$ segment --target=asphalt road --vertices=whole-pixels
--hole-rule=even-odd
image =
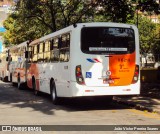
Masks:
[[[149,113],[145,111],[141,111],[133,109],[127,106],[122,105],[115,102],[108,104],[104,101],[97,100],[83,99],[63,99],[60,105],[53,105],[50,99],[50,96],[46,94],[42,94],[39,96],[34,96],[32,90],[27,89],[25,90],[19,90],[15,87],[14,87],[9,83],[4,83],[0,81],[0,124],[3,125],[160,125],[160,116],[155,113]],[[105,133],[120,133],[124,134],[133,133],[156,133],[160,133],[152,131],[153,132],[143,131],[145,132],[140,131],[132,132],[128,131],[112,132],[100,131],[102,132],[92,131],[66,131],[68,132],[60,131],[54,132],[31,132],[34,133],[61,133],[68,133],[75,134],[80,133],[84,134],[93,133],[97,134]],[[11,132],[14,133],[23,133],[21,132]],[[10,132],[2,132],[5,133],[12,133]],[[22,132],[25,133],[32,133],[30,132]]]

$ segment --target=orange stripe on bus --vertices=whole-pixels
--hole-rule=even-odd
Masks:
[[[114,80],[114,83],[111,83],[110,86],[118,86],[127,85],[131,84],[133,78],[135,66],[135,52],[131,54],[114,55],[111,57],[109,57],[109,70],[112,72],[110,76],[111,77],[109,78]],[[115,78],[120,78],[118,79],[113,79]]]

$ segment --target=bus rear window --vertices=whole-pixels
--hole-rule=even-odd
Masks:
[[[126,54],[131,53],[135,51],[135,41],[134,30],[129,28],[125,28],[109,27],[86,27],[81,29],[81,49],[83,53],[92,54]]]

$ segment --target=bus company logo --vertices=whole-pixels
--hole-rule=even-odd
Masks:
[[[92,58],[94,59],[88,58],[87,57],[87,61],[88,61],[92,63],[102,63],[96,58]]]

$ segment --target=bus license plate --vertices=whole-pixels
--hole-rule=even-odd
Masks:
[[[111,80],[105,79],[103,79],[103,84],[113,84],[114,82],[114,80],[109,79]]]

